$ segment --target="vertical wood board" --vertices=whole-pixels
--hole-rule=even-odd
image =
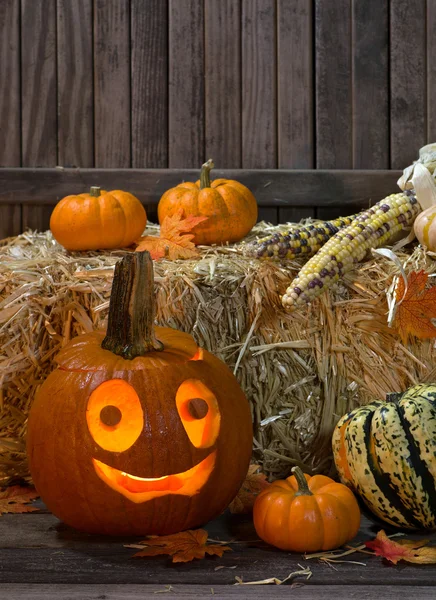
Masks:
[[[94,110],[93,95],[93,42],[92,19],[93,11],[92,0],[57,0],[57,38],[58,110],[58,161],[61,166],[70,167],[92,167],[94,163],[93,114]]]
[[[1,88],[0,99],[0,166],[4,167],[8,166],[13,167],[21,165],[21,134],[20,127],[21,121],[20,108],[21,104],[20,89],[20,5],[19,0],[1,0],[0,5],[0,84]]]
[[[53,210],[53,206],[24,205],[22,208],[22,230],[30,229],[40,231],[45,231],[49,229],[50,217]]]
[[[313,42],[312,25],[313,13],[311,3],[306,0],[296,0],[292,2],[285,0],[278,0],[277,26],[278,30],[278,116],[278,168],[308,169],[314,167],[313,94]]]
[[[351,5],[349,0],[336,0],[330,3],[323,0],[315,0],[315,62],[316,84],[315,91],[316,113],[316,136],[317,152],[316,167],[324,169],[352,168],[352,97],[351,74]]]
[[[132,168],[164,168],[168,166],[168,0],[131,0],[131,42],[132,54],[131,58],[132,128]]]
[[[275,207],[271,207],[259,206],[258,209],[258,222],[265,221],[274,225],[279,224],[278,212],[279,214],[279,209]]]
[[[119,0],[115,2],[104,0],[94,0],[94,108],[95,120],[94,133],[95,155],[95,166],[108,168],[115,167],[127,168],[131,166],[130,69],[130,0]]]
[[[353,12],[352,16],[353,62],[352,78],[353,90],[353,168],[362,169],[384,169],[389,168],[389,22],[389,13],[388,0],[379,0],[375,3],[371,0],[353,0]]]
[[[169,102],[168,109],[169,131],[169,168],[197,168],[205,161],[204,150],[204,126],[205,122],[204,99],[204,4],[194,0],[169,0]]]
[[[427,112],[427,143],[436,142],[436,2],[433,0],[428,0],[427,5],[427,26],[426,30],[427,50],[427,100],[426,106]]]
[[[241,146],[242,136],[241,103],[241,5],[240,0],[205,0],[205,158],[212,157],[216,165],[222,168],[241,168]]]
[[[276,54],[276,5],[275,0],[242,0],[242,168],[277,168],[277,107]]]
[[[5,205],[0,205],[0,240],[1,240],[7,237],[18,235],[22,231],[21,220],[21,215],[22,209],[20,204],[7,204]]]
[[[292,207],[294,206],[279,208],[278,219],[278,223],[295,223],[307,218],[314,218],[316,213],[316,207],[308,205],[307,207],[302,206],[300,207]]]
[[[390,97],[391,111],[391,169],[403,169],[417,159],[419,148],[425,144],[427,135],[426,118],[426,96],[425,47],[426,41],[425,10],[426,0],[396,0],[390,3],[390,45],[391,67]]]
[[[22,0],[21,7],[21,62],[22,118],[22,166],[31,167],[54,167],[57,163],[57,128],[56,67],[56,0]]]

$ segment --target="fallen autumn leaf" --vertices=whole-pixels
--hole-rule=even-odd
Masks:
[[[146,557],[162,555],[167,555],[172,556],[172,562],[188,562],[194,559],[200,559],[204,558],[206,554],[211,555],[216,555],[221,557],[225,551],[231,551],[231,547],[220,544],[207,544],[208,532],[202,529],[197,530],[190,530],[166,536],[151,537],[140,543],[144,548],[139,552],[133,555],[133,557]],[[137,548],[141,546],[134,544]]]
[[[374,551],[375,555],[385,558],[396,565],[401,560],[413,563],[422,564],[431,564],[436,563],[436,546],[427,546],[429,540],[408,540],[406,539],[396,542],[388,538],[384,530],[380,530],[375,539],[365,543],[366,547]]]
[[[39,497],[39,496],[34,487],[27,487],[16,485],[7,488],[0,492],[0,515],[7,513],[25,513],[38,511],[39,509],[29,504],[31,501]]]

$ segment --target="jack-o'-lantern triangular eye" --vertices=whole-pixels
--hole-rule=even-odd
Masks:
[[[138,439],[143,429],[144,423],[144,415],[138,395],[133,387],[125,381],[120,379],[113,379],[104,382],[93,391],[89,398],[87,407],[86,418],[89,430],[95,442],[103,449],[114,452],[123,452],[130,448]]]
[[[220,427],[221,417],[217,399],[210,389],[199,380],[193,379],[187,379],[179,387],[176,394],[176,403],[178,412],[186,432],[192,444],[198,448],[206,448],[210,447],[215,443],[219,433]]]

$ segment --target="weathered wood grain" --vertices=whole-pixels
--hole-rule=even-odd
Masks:
[[[316,82],[315,94],[316,134],[316,167],[323,169],[345,169],[352,168],[352,112],[351,45],[351,5],[349,0],[336,0],[332,2],[326,2],[322,0],[315,0],[315,60]]]
[[[276,38],[276,0],[242,0],[242,166],[249,169],[272,168],[277,168],[277,123]]]
[[[352,27],[352,39],[353,67],[352,71],[353,99],[353,167],[360,169],[385,169],[390,167],[389,154],[389,16],[388,0],[380,0],[376,2],[369,0],[353,0]]]
[[[277,51],[278,75],[278,168],[308,169],[314,166],[313,93],[313,37],[312,33],[313,17],[312,3],[302,0],[298,0],[291,2],[287,0],[278,0],[277,7],[278,47]]]
[[[27,204],[22,206],[22,223],[21,228],[23,232],[28,229],[40,231],[45,231],[49,229],[50,217],[53,209],[53,205],[37,205]]]
[[[274,225],[279,223],[279,209],[276,207],[272,207],[258,206],[258,222],[265,221]]]
[[[21,118],[20,109],[21,105],[20,90],[20,5],[19,0],[3,0],[0,4],[0,83],[1,87],[0,100],[0,141],[0,166],[21,166]]]
[[[427,140],[428,143],[436,142],[436,112],[434,108],[436,105],[436,38],[435,34],[436,28],[436,3],[430,0],[427,4],[426,25],[427,57],[426,63],[427,65]]]
[[[56,90],[57,84],[56,61],[56,0],[42,0],[38,3],[31,0],[22,0],[21,7],[21,88],[22,104],[21,108],[22,132],[22,165],[26,167],[55,167],[57,163],[57,105]],[[41,229],[46,223],[45,213],[46,208],[28,205],[22,208],[22,228]]]
[[[401,171],[317,170],[224,170],[216,169],[213,176],[238,180],[248,187],[256,197],[259,206],[276,207],[305,206],[341,207],[344,211],[368,206],[369,202],[374,203],[398,189],[396,183]],[[52,205],[73,190],[86,190],[92,185],[98,184],[105,189],[117,189],[121,185],[135,195],[146,205],[156,205],[164,191],[184,181],[195,181],[198,176],[198,170],[156,169],[145,170],[131,169],[0,169],[0,204],[22,203],[24,205]]]
[[[57,62],[58,84],[58,163],[63,166],[92,167],[94,163],[93,98],[93,47],[92,42],[93,36],[92,25],[93,5],[92,0],[57,0]]]
[[[0,240],[10,236],[18,235],[22,229],[21,218],[22,208],[20,204],[9,204],[1,205],[0,203]]]
[[[131,47],[132,51],[131,62],[132,142],[132,167],[137,168],[164,168],[168,166],[168,0],[131,0]]]
[[[204,126],[205,122],[204,101],[204,4],[194,0],[169,0],[169,100],[168,109],[169,131],[169,167],[174,168],[182,168],[199,167],[206,159],[204,155]]]
[[[390,86],[391,94],[390,100],[391,112],[391,167],[397,169],[405,168],[417,158],[419,148],[426,143],[427,130],[426,123],[426,64],[425,57],[426,53],[425,0],[396,0],[390,3],[390,54],[391,76]]]
[[[204,526],[212,539],[244,541],[233,546],[233,552],[225,552],[222,558],[212,557],[186,564],[173,565],[167,556],[150,559],[131,558],[135,550],[124,545],[135,542],[135,538],[113,538],[83,534],[60,523],[52,514],[34,514],[4,515],[0,520],[0,584],[7,584],[35,584],[134,584],[170,585],[227,585],[235,583],[235,575],[247,582],[272,577],[282,579],[292,572],[300,569],[299,564],[311,568],[313,575],[305,584],[312,589],[312,594],[323,587],[345,585],[350,591],[354,585],[367,586],[403,586],[413,593],[414,585],[433,586],[436,575],[436,565],[420,566],[406,563],[388,569],[380,557],[356,554],[350,558],[366,564],[341,563],[336,570],[315,560],[305,561],[302,554],[283,552],[257,540],[251,517],[225,514]],[[365,540],[373,539],[380,528],[363,516],[359,534],[352,543],[357,545]],[[420,534],[407,534],[411,538],[420,539]],[[435,539],[435,534],[429,534],[430,541]]]
[[[313,586],[301,577],[281,586],[256,585],[252,586],[216,585],[211,586],[206,583],[197,585],[185,584],[170,586],[163,581],[160,585],[90,584],[81,585],[61,584],[2,584],[2,590],[7,600],[22,600],[30,598],[37,600],[133,600],[155,599],[162,594],[178,598],[224,600],[230,598],[257,600],[277,598],[304,600],[349,600],[356,598],[363,600],[409,600],[412,588],[395,585],[370,586],[364,585],[345,585]],[[417,584],[413,589],[413,595],[423,600],[434,600],[434,586],[424,586]]]
[[[95,167],[131,167],[130,74],[130,11],[129,0],[117,0],[117,2],[108,2],[104,0],[94,0],[94,123]]]
[[[241,168],[241,149],[242,135],[241,124],[241,9],[240,2],[233,0],[205,0],[205,158],[212,157],[216,165],[222,168]]]
[[[22,109],[21,113],[22,123],[22,165],[26,167],[54,167],[57,163],[57,116],[56,81],[56,0],[22,0],[21,5],[21,87]]]
[[[303,219],[310,218],[314,218],[316,214],[316,210],[314,206],[310,206],[290,207],[280,207],[279,210],[278,223],[293,223],[298,222]]]
[[[436,59],[436,4],[428,0],[334,0],[204,0],[120,0],[116,2],[102,0],[1,0],[0,5],[0,137],[8,142],[0,146],[0,166],[24,166],[52,167],[56,165],[88,167],[182,168],[197,167],[210,155],[221,168],[313,168],[401,169],[416,158],[419,147],[435,139]]]

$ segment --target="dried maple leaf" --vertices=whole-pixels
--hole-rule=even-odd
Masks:
[[[426,271],[422,270],[418,272],[411,272],[407,279],[407,291],[404,295],[405,289],[405,284],[403,278],[400,278],[396,289],[396,299],[399,303],[404,296],[403,301],[398,305],[395,316],[394,325],[405,344],[410,334],[422,339],[436,337],[436,328],[433,324],[431,319],[436,318],[436,286],[429,289],[425,289],[428,278]]]
[[[229,506],[230,512],[234,514],[244,514],[252,512],[254,503],[256,498],[259,493],[270,485],[266,480],[266,475],[262,473],[258,472],[260,467],[256,464],[251,464],[248,471],[246,478],[237,495]]]
[[[195,245],[192,241],[194,234],[189,233],[195,226],[208,219],[203,216],[198,217],[190,216],[183,218],[183,207],[172,216],[166,216],[162,223],[160,231],[160,237],[150,236],[143,236],[137,243],[136,251],[149,251],[153,261],[166,257],[171,260],[191,258],[198,255]]]
[[[387,537],[385,532],[381,529],[378,533],[375,539],[371,541],[365,542],[365,546],[374,551],[377,556],[381,556],[395,564],[401,560],[413,563],[424,564],[429,564],[436,563],[436,546],[427,546],[428,540],[401,540],[397,542]]]
[[[7,513],[24,513],[37,511],[39,509],[33,506],[29,505],[31,501],[39,497],[39,496],[34,487],[24,487],[17,485],[6,488],[6,489],[0,492],[0,515]]]
[[[190,530],[167,536],[161,536],[149,538],[142,542],[146,547],[134,555],[134,557],[147,557],[167,554],[172,556],[172,562],[187,562],[191,561],[195,558],[200,559],[204,558],[206,554],[222,556],[224,551],[231,550],[229,546],[218,544],[207,544],[208,532],[202,529]]]

